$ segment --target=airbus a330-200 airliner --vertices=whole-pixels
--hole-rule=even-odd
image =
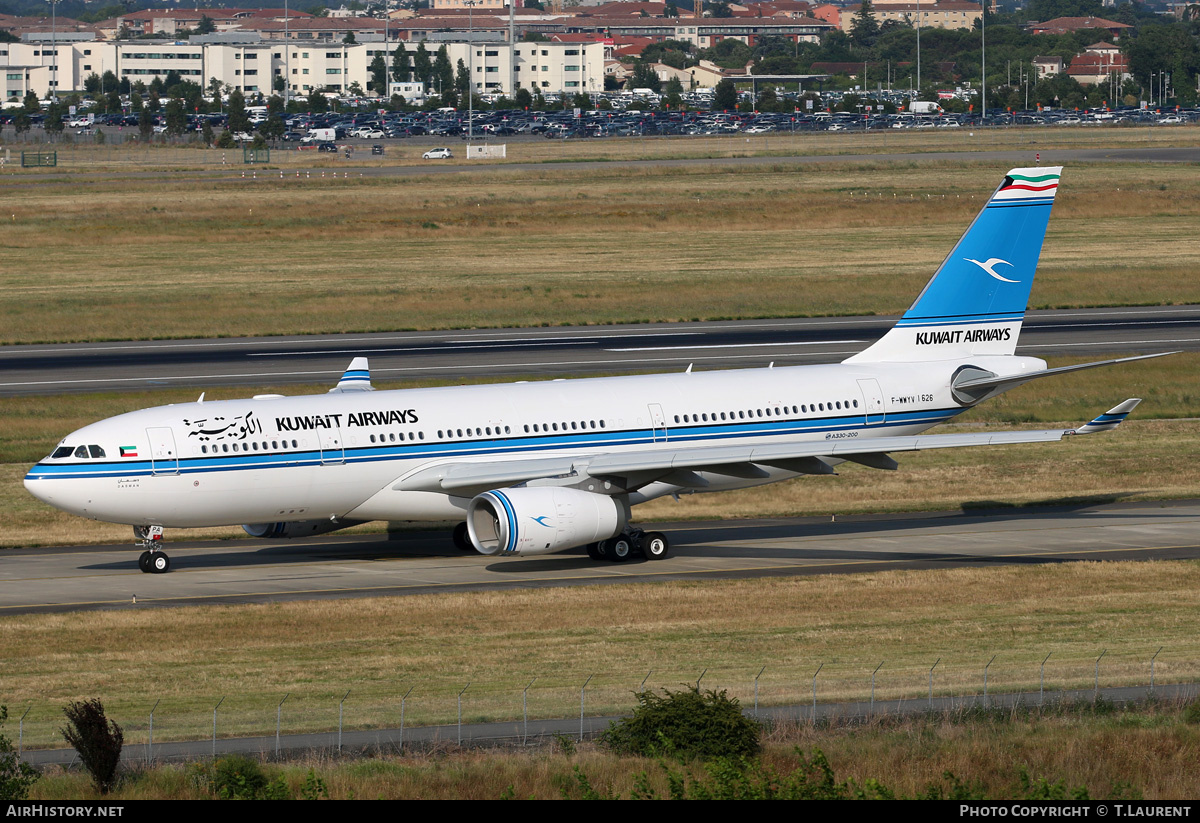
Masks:
[[[1131,398],[1077,429],[921,435],[984,400],[1036,378],[1139,358],[1125,358],[1058,368],[1014,354],[1062,168],[1038,167],[1011,170],[907,312],[877,343],[838,364],[796,366],[422,389],[372,391],[366,358],[355,358],[335,389],[322,395],[278,396],[172,405],[123,414],[76,430],[27,473],[24,486],[36,497],[69,513],[134,526],[142,572],[166,572],[171,560],[161,548],[162,529],[242,524],[251,536],[280,538],[316,535],[372,520],[459,521],[453,540],[486,555],[536,555],[585,546],[593,558],[620,562],[637,552],[654,561],[668,556],[667,537],[631,525],[631,506],[662,496],[738,489],[806,475],[828,475],[844,460],[885,471],[897,468],[893,454],[918,450],[1038,442],[1115,428],[1139,401]]]

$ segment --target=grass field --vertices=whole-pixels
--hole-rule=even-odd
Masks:
[[[463,700],[463,722],[521,718],[522,691],[530,682],[529,711],[533,717],[569,717],[579,712],[580,688],[588,677],[587,712],[600,715],[630,710],[638,686],[676,688],[699,679],[752,705],[755,677],[764,666],[758,693],[763,704],[809,703],[812,675],[822,663],[817,695],[822,702],[867,698],[877,665],[876,697],[924,700],[933,666],[935,695],[981,694],[984,666],[994,654],[988,685],[995,692],[1039,689],[1039,666],[1048,653],[1047,689],[1091,688],[1096,658],[1106,649],[1100,673],[1102,686],[1148,684],[1154,651],[1157,682],[1195,682],[1200,676],[1200,652],[1193,619],[1200,602],[1200,564],[1193,562],[1117,562],[728,581],[699,584],[646,584],[156,610],[152,617],[135,610],[5,617],[0,663],[5,672],[3,700],[17,716],[32,706],[24,727],[26,746],[56,745],[61,706],[70,699],[100,697],[124,730],[128,745],[146,742],[150,706],[160,699],[154,725],[157,741],[211,735],[212,708],[221,698],[220,734],[272,734],[277,703],[286,696],[283,731],[336,729],[339,702],[350,689],[344,708],[347,728],[399,726],[400,696],[412,687],[406,706],[407,724],[454,723],[458,693],[471,684]]]
[[[580,171],[554,165],[517,175],[497,168],[465,174],[374,179],[211,180],[166,175],[135,179],[72,177],[30,185],[18,175],[0,179],[5,199],[0,343],[383,330],[387,329],[521,326],[736,317],[893,313],[905,309],[997,183],[1003,167],[979,159],[925,164],[878,160],[807,167],[784,161],[760,166],[606,166]],[[1198,302],[1200,241],[1192,230],[1200,209],[1200,166],[1078,164],[1066,170],[1031,301],[1037,307]]]

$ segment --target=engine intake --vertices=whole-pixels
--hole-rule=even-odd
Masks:
[[[469,537],[476,550],[485,555],[535,555],[551,553],[610,538],[620,533],[627,523],[627,509],[613,497],[566,488],[536,487],[502,489],[486,492],[475,497],[468,506],[467,523]]]

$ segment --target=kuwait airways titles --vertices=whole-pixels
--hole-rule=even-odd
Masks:
[[[345,426],[352,427],[382,426],[401,424],[414,424],[420,421],[415,409],[400,410],[336,413],[319,415],[276,417],[275,422],[278,431],[301,431],[322,428],[336,428],[343,425],[341,418],[345,417]]]

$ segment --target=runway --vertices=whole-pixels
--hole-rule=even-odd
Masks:
[[[164,576],[139,573],[133,545],[9,550],[0,566],[0,614],[107,609],[136,609],[291,600],[387,596],[542,587],[860,573],[894,570],[1105,560],[1200,559],[1200,500],[1179,501],[891,515],[655,524],[672,539],[671,556],[662,561],[592,562],[581,550],[539,557],[496,559],[454,549],[447,533],[418,532],[317,538],[293,542],[250,540],[167,544],[173,570]]]
[[[681,370],[690,365],[703,369],[839,362],[882,336],[898,318],[871,316],[586,327],[421,332],[14,346],[0,348],[0,396],[131,390],[170,387],[260,386],[336,382],[353,356],[367,355],[375,381],[413,378],[536,377]],[[1146,307],[1032,311],[1026,317],[1017,354],[1045,357],[1074,356],[1101,358],[1116,353],[1146,353],[1176,350],[1200,350],[1200,306]]]

